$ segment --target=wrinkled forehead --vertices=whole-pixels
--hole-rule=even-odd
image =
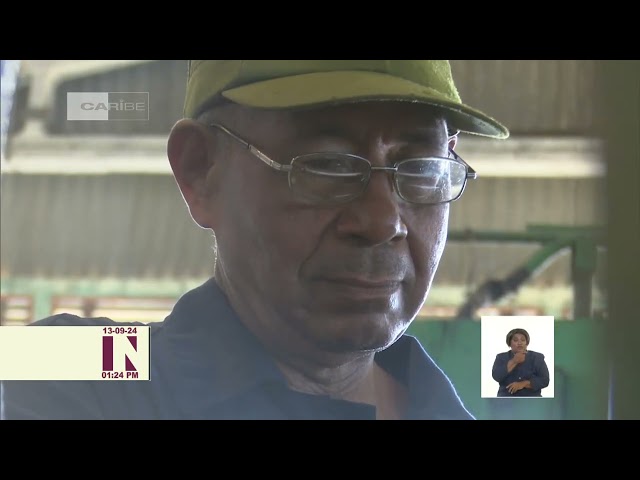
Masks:
[[[384,136],[390,139],[409,142],[414,141],[441,141],[448,136],[446,123],[442,114],[436,109],[428,106],[404,102],[363,102],[359,103],[301,109],[283,110],[264,110],[246,109],[243,115],[249,122],[252,130],[263,128],[267,130],[276,129],[280,131],[287,130],[296,135],[324,134],[347,137],[358,137],[371,135]]]

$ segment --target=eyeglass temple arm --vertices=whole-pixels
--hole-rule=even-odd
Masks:
[[[230,136],[246,148],[255,156],[269,166],[279,171],[288,171],[292,169],[291,165],[284,165],[276,162],[270,159],[270,158],[255,147],[241,138],[231,131],[225,127],[219,124],[214,123],[209,125],[211,127],[217,128]]]
[[[449,148],[449,151],[452,156],[457,160],[464,164],[467,168],[467,179],[475,179],[477,178],[477,174],[475,170],[465,161],[456,153],[453,149]]]
[[[213,123],[208,125],[224,132],[250,151],[255,156],[269,166],[279,171],[290,171],[292,167],[289,165],[284,165],[274,161],[255,147],[238,136],[227,128],[217,123]],[[454,158],[464,164],[467,168],[467,179],[476,179],[477,175],[476,171],[456,153],[453,149],[449,148],[449,151]]]

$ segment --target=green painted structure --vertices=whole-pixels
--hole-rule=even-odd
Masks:
[[[418,338],[432,357],[451,379],[465,405],[478,420],[606,420],[608,413],[608,370],[604,344],[605,326],[602,320],[581,319],[566,321],[556,319],[554,335],[555,341],[554,398],[481,398],[481,353],[480,322],[471,320],[449,321],[414,321],[408,332]]]

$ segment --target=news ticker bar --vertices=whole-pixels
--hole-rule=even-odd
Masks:
[[[112,325],[109,326],[0,326],[0,380],[150,380],[150,326]]]

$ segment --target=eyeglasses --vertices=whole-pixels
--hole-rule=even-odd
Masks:
[[[430,156],[405,159],[392,166],[384,167],[373,166],[367,159],[356,155],[344,153],[322,152],[305,154],[294,157],[289,164],[282,164],[274,161],[255,147],[222,125],[215,123],[208,126],[222,131],[237,141],[256,157],[275,170],[288,173],[289,187],[296,196],[316,204],[330,205],[346,203],[355,199],[364,193],[368,185],[372,172],[379,171],[391,172],[396,192],[404,201],[417,204],[441,204],[457,200],[462,194],[466,186],[467,180],[478,178],[476,172],[450,148],[449,152],[452,158]]]

